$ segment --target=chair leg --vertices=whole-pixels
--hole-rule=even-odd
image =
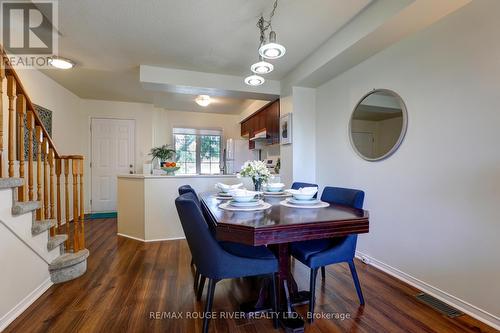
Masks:
[[[326,277],[326,273],[325,266],[322,266],[321,269],[321,276],[323,281],[325,281]]]
[[[309,311],[308,321],[311,323],[313,322],[314,318],[315,295],[315,290],[316,280],[318,269],[319,268],[311,268],[310,273],[310,290]]]
[[[277,302],[276,283],[276,278],[275,273],[271,273],[271,297],[273,312],[274,312],[273,316],[273,320],[274,328],[277,329],[279,328],[279,324],[277,315],[278,313]]]
[[[210,279],[209,280],[209,285],[208,289],[206,302],[205,307],[205,312],[202,332],[204,333],[208,333],[209,325],[209,318],[208,313],[210,313],[212,309],[215,288],[217,281],[218,280]]]
[[[360,284],[356,270],[355,266],[354,261],[350,261],[348,262],[350,269],[351,273],[355,286],[358,296],[359,300],[361,305],[364,305],[365,303],[361,288]]]
[[[194,285],[193,287],[196,292],[198,288],[198,286],[200,276],[200,274],[196,268],[195,272]]]
[[[198,301],[201,300],[201,299],[203,292],[204,287],[206,278],[204,277],[206,276],[201,275],[200,281],[198,286],[197,295],[197,299]]]

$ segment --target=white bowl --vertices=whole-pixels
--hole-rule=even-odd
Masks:
[[[294,193],[296,194],[292,194],[294,199],[299,200],[310,200],[314,197],[315,193]]]
[[[227,185],[222,183],[218,183],[214,186],[218,189],[223,193],[226,193],[232,190],[237,189],[243,185],[244,184],[240,183],[235,185]]]
[[[289,193],[297,200],[310,200],[315,196],[318,191],[318,187],[305,187],[297,190],[292,189],[286,190]]]
[[[285,185],[286,184],[278,183],[269,183],[271,184],[267,184],[266,188],[268,192],[280,192],[284,189]]]
[[[233,199],[237,202],[248,202],[253,200],[258,192],[253,191],[243,190],[238,189],[236,190],[229,191]]]

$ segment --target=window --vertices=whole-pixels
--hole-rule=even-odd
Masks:
[[[173,128],[174,143],[177,156],[177,163],[180,168],[178,174],[220,174],[222,132],[219,130],[210,130],[182,128]]]

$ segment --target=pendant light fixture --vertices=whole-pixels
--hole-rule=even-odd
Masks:
[[[246,77],[244,81],[247,85],[253,86],[257,86],[262,85],[265,81],[266,80],[262,77],[258,75],[251,75],[247,77]]]
[[[282,57],[286,52],[286,48],[280,44],[276,43],[276,34],[273,30],[269,34],[269,42],[263,45],[259,48],[259,53],[263,58],[270,59],[277,59]]]
[[[273,7],[268,20],[264,19],[264,15],[261,15],[257,23],[260,33],[260,46],[258,50],[259,55],[259,62],[253,64],[250,68],[254,74],[245,78],[244,81],[247,85],[256,86],[262,85],[266,80],[260,75],[271,73],[274,69],[274,65],[264,59],[276,59],[280,58],[285,54],[286,50],[284,46],[276,42],[276,33],[272,28],[271,22],[276,10],[278,4],[278,0],[275,0]],[[267,31],[270,31],[267,40],[266,39],[266,35]]]
[[[261,56],[260,59],[260,61],[256,63],[254,63],[251,67],[251,71],[257,74],[266,74],[271,72],[274,70],[274,66],[270,63],[265,61],[264,60]]]

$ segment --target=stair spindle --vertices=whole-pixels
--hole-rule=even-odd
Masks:
[[[54,206],[55,196],[54,178],[55,172],[54,168],[55,166],[55,158],[54,151],[51,147],[49,150],[48,156],[49,170],[50,177],[49,182],[50,189],[49,187],[49,196],[50,200],[49,207],[49,213],[50,219],[54,219],[55,217],[55,211],[54,213],[55,204]],[[50,231],[51,235],[53,236],[56,234],[55,229],[55,227],[52,227]]]
[[[17,147],[19,163],[19,178],[23,178],[24,182],[22,186],[18,188],[18,201],[27,201],[26,189],[25,168],[25,164],[24,157],[25,153],[24,136],[24,128],[25,130],[24,121],[26,113],[26,99],[23,94],[19,94],[16,101],[17,105],[18,123],[18,136]]]
[[[29,110],[27,114],[27,118],[28,140],[28,199],[33,202],[34,198],[34,192],[33,194],[34,187],[33,154],[34,147],[33,144],[33,133],[35,126],[33,111]]]
[[[78,161],[72,158],[72,165],[73,187],[73,220],[74,238],[74,242],[73,247],[75,252],[79,251],[80,247],[79,246],[79,229],[78,231],[79,224],[78,219],[79,212],[79,208],[78,177]]]
[[[15,159],[15,126],[16,116],[14,108],[15,99],[16,95],[16,86],[17,88],[15,77],[11,75],[7,75],[7,93],[9,102],[8,105],[9,116],[8,121],[8,177],[15,177],[14,167]]]
[[[62,217],[61,204],[61,182],[60,184],[61,172],[62,162],[60,158],[57,158],[55,162],[56,184],[56,191],[57,203],[56,207],[57,211],[57,234],[61,233],[61,221]]]
[[[42,128],[37,125],[35,129],[36,131],[37,153],[37,199],[40,203],[40,207],[36,213],[36,220],[43,220],[44,218],[43,200],[42,187],[42,149],[43,137]]]
[[[3,82],[5,78],[5,65],[3,55],[2,56],[0,60],[0,178],[4,177],[3,156],[4,143],[3,142],[3,125],[4,127],[3,120]]]
[[[80,164],[79,166],[80,184],[80,237],[80,242],[79,244],[81,249],[85,248],[85,244],[84,219],[85,218],[84,213],[84,159],[83,157],[79,160]]]
[[[68,236],[68,240],[66,240],[66,249],[69,249],[70,231],[70,202],[69,181],[69,170],[70,166],[68,158],[64,158],[64,170],[65,192],[65,232]]]
[[[43,188],[44,206],[43,204],[44,209],[44,213],[45,219],[46,219],[50,218],[49,207],[49,169],[48,160],[49,150],[48,141],[46,137],[43,138],[42,147],[44,159],[43,162]]]

